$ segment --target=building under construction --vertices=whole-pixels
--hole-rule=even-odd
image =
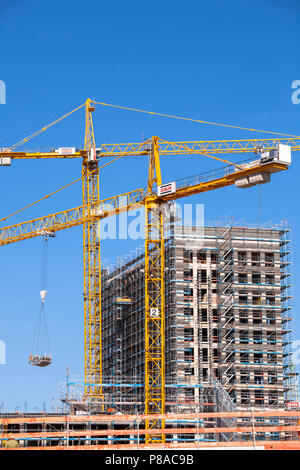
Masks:
[[[213,448],[251,446],[255,448],[297,448],[300,418],[297,377],[291,360],[292,322],[292,296],[290,231],[286,224],[266,228],[245,226],[187,227],[172,225],[165,246],[165,273],[166,305],[165,312],[166,412],[163,444],[155,444],[157,448]],[[91,385],[82,380],[68,377],[60,393],[66,412],[58,415],[1,415],[3,443],[12,431],[23,448],[80,448],[92,446],[101,449],[115,448],[121,444],[123,448],[147,448],[146,434],[158,432],[145,428],[144,399],[144,271],[144,252],[138,252],[131,258],[119,263],[113,269],[103,268],[102,280],[103,381],[101,388],[103,399],[98,405],[88,400],[85,394]]]
[[[252,413],[252,436],[255,441],[254,418],[281,417],[276,426],[264,420],[259,433],[278,433],[271,438],[291,438],[300,428],[295,423],[284,431],[285,417],[299,417],[299,411],[288,414],[286,408],[298,406],[297,374],[293,370],[290,351],[292,327],[289,232],[285,226],[268,228],[232,227],[183,228],[173,223],[166,228],[160,208],[180,199],[224,187],[248,188],[269,182],[273,174],[288,169],[291,163],[291,150],[299,150],[298,138],[172,142],[154,136],[139,144],[105,144],[96,149],[92,115],[98,102],[89,99],[73,111],[85,107],[86,120],[84,150],[64,147],[46,152],[19,152],[14,150],[71,113],[67,114],[11,147],[0,152],[1,165],[9,167],[14,159],[80,158],[82,162],[82,206],[0,229],[0,246],[39,236],[47,237],[67,228],[83,225],[84,372],[83,393],[76,397],[71,389],[81,390],[77,383],[67,380],[64,401],[67,406],[66,414],[58,417],[36,417],[1,416],[2,439],[6,438],[8,427],[16,425],[26,444],[31,438],[29,424],[45,424],[49,423],[57,436],[68,443],[71,436],[90,441],[92,436],[109,444],[120,429],[110,427],[120,413],[127,429],[123,429],[132,444],[158,445],[215,440],[231,441],[238,433],[247,436],[249,429],[242,428],[238,420]],[[141,208],[145,210],[145,251],[113,269],[101,269],[99,222],[109,217]],[[111,162],[127,155],[149,156],[148,186],[99,201],[99,158],[112,157]],[[163,182],[159,155],[203,155],[226,163],[230,166],[167,183]],[[51,355],[42,356],[38,351],[29,357],[31,365],[42,367],[51,363]],[[256,156],[237,164],[216,155],[250,153]],[[40,445],[50,432],[45,425],[36,437]],[[87,429],[86,421],[90,427],[103,420],[105,428]],[[139,421],[142,414],[145,432],[141,438]],[[69,429],[70,422],[78,423],[79,429]],[[201,425],[198,419],[207,413]],[[55,427],[58,422],[62,423],[62,430]],[[55,434],[48,436],[52,445]],[[197,425],[188,430],[193,421]]]
[[[291,359],[292,311],[291,302],[292,296],[290,232],[286,225],[267,228],[252,228],[244,226],[210,227],[201,228],[197,227],[184,228],[174,225],[165,249],[165,280],[166,298],[165,319],[166,397],[166,412],[188,412],[204,410],[213,384],[218,383],[237,410],[249,409],[260,410],[285,409],[298,401],[298,389],[297,378]],[[122,412],[142,411],[144,399],[144,293],[144,257],[142,253],[113,269],[104,271],[102,283],[103,339],[103,376],[110,378],[104,391],[107,402]]]
[[[165,442],[155,448],[213,448],[251,446],[255,448],[297,448],[299,441],[299,405],[297,375],[291,359],[291,348],[293,324],[290,231],[286,224],[266,228],[245,226],[183,227],[172,224],[167,231],[170,235],[165,244],[165,372],[166,411],[164,428]],[[22,448],[87,448],[112,449],[121,444],[123,448],[147,448],[146,434],[158,432],[145,428],[144,393],[144,280],[144,252],[138,252],[112,269],[104,268],[102,272],[102,291],[103,379],[101,384],[102,400],[98,404],[88,400],[87,391],[94,385],[68,375],[60,397],[65,406],[65,412],[57,415],[4,414],[0,416],[2,444],[13,433]]]

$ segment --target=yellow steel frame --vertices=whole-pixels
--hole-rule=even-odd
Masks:
[[[165,335],[164,286],[164,250],[163,217],[158,204],[152,203],[149,197],[145,204],[145,414],[150,415],[165,414],[165,354],[164,347],[165,343],[164,339]],[[164,429],[164,420],[155,418],[146,420],[146,429]],[[146,443],[155,442],[165,442],[165,435],[159,434],[146,434]]]
[[[82,188],[83,204],[86,209],[87,220],[83,225],[83,258],[84,280],[84,363],[85,383],[90,385],[86,386],[85,392],[87,400],[96,400],[98,401],[102,399],[102,387],[93,386],[98,384],[102,384],[102,329],[101,306],[101,271],[100,242],[98,226],[100,223],[90,218],[92,209],[95,204],[99,203],[99,176],[98,161],[90,161],[86,155],[82,164]],[[91,149],[95,149],[95,142],[92,117],[92,113],[95,109],[88,98],[86,102],[85,113],[86,113],[85,142],[84,148],[88,155]]]
[[[164,256],[164,239],[163,216],[162,210],[156,201],[157,197],[153,194],[154,184],[158,185],[162,183],[158,149],[158,137],[153,137],[152,141],[147,194],[145,201],[145,413],[149,415],[165,414],[165,313],[164,290],[164,271],[165,267]],[[147,419],[145,423],[146,430],[153,429],[164,429],[165,421],[154,417],[152,420]],[[158,432],[157,434],[145,434],[146,443],[158,443],[165,442],[165,435]]]
[[[102,200],[94,204],[90,204],[89,216],[86,206],[81,206],[28,221],[16,224],[6,227],[0,228],[0,246],[36,237],[42,235],[44,231],[51,232],[55,232],[83,224],[89,220],[98,221],[105,218],[122,213],[137,209],[142,206],[146,193],[144,189],[137,189],[137,190],[126,193]]]

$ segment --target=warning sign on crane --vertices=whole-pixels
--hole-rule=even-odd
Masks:
[[[101,155],[101,148],[93,148],[89,150],[88,155],[88,161],[98,161]]]
[[[170,183],[159,185],[157,189],[157,195],[160,196],[161,196],[174,193],[176,192],[176,182],[170,182]]]

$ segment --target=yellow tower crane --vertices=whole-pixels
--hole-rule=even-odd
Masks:
[[[260,139],[172,142],[155,137],[141,143],[104,144],[98,152],[98,156],[105,157],[139,156],[146,155],[150,156],[148,182],[147,189],[139,189],[103,200],[99,200],[99,169],[93,129],[92,114],[94,107],[90,99],[85,104],[86,119],[85,150],[75,150],[61,149],[55,152],[38,153],[24,152],[0,152],[0,163],[8,166],[13,159],[54,158],[82,158],[83,166],[82,172],[83,200],[82,206],[10,226],[0,228],[0,246],[42,235],[45,231],[54,232],[83,224],[84,262],[84,327],[86,396],[101,403],[102,397],[102,370],[100,241],[98,237],[99,220],[144,206],[145,210],[145,413],[154,417],[146,421],[146,429],[163,429],[165,424],[160,415],[165,414],[165,336],[164,321],[165,317],[164,288],[164,227],[163,214],[160,208],[162,204],[192,195],[232,185],[239,187],[247,187],[269,181],[271,174],[288,169],[290,163],[289,150],[300,151],[300,138],[294,137],[275,139]],[[182,184],[162,184],[160,164],[160,155],[194,155],[207,156],[230,165],[217,173],[213,172],[195,176]],[[218,155],[251,153],[259,156],[253,161],[241,164],[229,162]],[[157,434],[146,434],[146,443],[164,442],[166,436],[158,431]]]

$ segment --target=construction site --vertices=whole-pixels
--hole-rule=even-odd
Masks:
[[[176,200],[230,186],[235,193],[280,178],[280,171],[292,170],[292,154],[300,150],[300,137],[257,139],[169,142],[155,136],[142,142],[96,146],[92,118],[96,106],[105,104],[89,99],[79,107],[10,148],[0,149],[1,171],[11,171],[19,159],[82,159],[82,206],[0,228],[0,247],[39,236],[46,241],[59,231],[83,225],[84,344],[84,377],[68,375],[60,390],[62,413],[0,413],[0,444],[4,450],[7,441],[15,440],[17,450],[132,449],[300,449],[300,416],[298,376],[292,359],[293,323],[293,294],[291,228],[285,220],[276,224],[225,224],[184,226],[178,212]],[[144,211],[145,229],[144,246],[113,265],[101,263],[99,225],[104,219],[137,209]],[[98,171],[105,167],[103,157],[110,157],[110,163],[127,156],[148,156],[148,187],[100,200]],[[29,152],[16,149],[78,109],[85,109],[85,133],[84,148],[66,147],[46,152]],[[220,169],[169,182],[163,179],[160,163],[160,155],[205,156],[221,163]],[[51,366],[51,351],[32,351],[28,364],[37,367]],[[46,275],[42,275],[41,291],[41,310],[38,331],[42,330],[47,290]]]

